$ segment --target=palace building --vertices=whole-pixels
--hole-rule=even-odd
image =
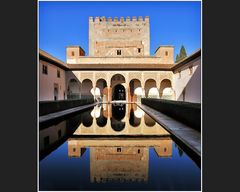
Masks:
[[[69,45],[66,49],[66,62],[63,62],[42,50],[39,51],[39,101],[74,99],[92,97],[99,101],[106,102],[118,101],[133,102],[139,102],[141,98],[145,97],[150,98],[159,98],[200,103],[201,101],[201,51],[200,49],[183,60],[177,63],[174,62],[174,45],[160,45],[154,55],[150,55],[150,17],[139,17],[115,18],[95,17],[89,17],[89,53],[86,57],[84,49],[77,45]]]

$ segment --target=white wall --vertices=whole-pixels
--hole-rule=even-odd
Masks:
[[[64,98],[64,91],[65,93],[65,98],[67,93],[65,83],[65,70],[62,69],[56,66],[44,61],[40,60],[39,65],[39,101],[55,100],[54,99],[54,84],[58,84],[58,100],[63,100]],[[48,66],[48,73],[47,75],[42,73],[42,68],[43,64]],[[60,78],[57,77],[57,69],[61,70],[60,71]]]
[[[200,103],[201,103],[201,57],[199,57],[189,62],[191,63],[188,64],[188,65],[182,68],[180,68],[181,73],[181,77],[179,79],[179,73],[174,73],[173,78],[173,88],[175,91],[176,100],[181,101],[183,101],[184,99],[184,90],[185,88],[185,101],[189,102]],[[190,72],[189,67],[191,65],[193,66],[192,70],[192,74],[190,76]]]

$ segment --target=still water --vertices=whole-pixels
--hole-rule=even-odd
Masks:
[[[149,191],[154,190],[167,190],[171,191],[176,190],[201,190],[201,170],[195,162],[172,140],[171,136],[163,127],[158,124],[135,104],[120,104],[114,105],[107,104],[98,106],[62,120],[56,121],[46,125],[40,125],[39,144],[39,153],[40,157],[39,170],[39,190],[43,191],[46,190],[59,191],[63,190],[68,191],[99,190],[103,191],[110,190],[145,190]]]

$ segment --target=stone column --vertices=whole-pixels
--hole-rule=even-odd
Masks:
[[[108,85],[107,90],[107,103],[110,103],[111,99],[110,101],[110,87]]]
[[[96,86],[93,86],[93,93],[94,101],[96,98],[95,94],[96,88]]]
[[[144,87],[142,87],[142,98],[145,98],[146,96]]]
[[[127,85],[124,83],[123,85],[125,89],[126,102],[128,102],[128,101],[129,95],[128,97],[129,91]]]

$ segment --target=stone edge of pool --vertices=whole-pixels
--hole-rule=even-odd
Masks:
[[[181,142],[185,145],[198,156],[201,157],[201,133],[189,127],[184,124],[179,122],[168,116],[152,108],[145,105],[138,103],[134,103],[138,106],[158,123],[162,126],[171,134],[175,137]],[[39,123],[43,123],[52,120],[77,112],[93,107],[99,103],[93,103],[91,104],[85,105],[65,110],[44,115],[39,117]]]
[[[56,112],[41,116],[39,116],[39,123],[44,123],[48,121],[53,120],[58,118],[63,117],[70,114],[77,112],[93,107],[99,103],[93,103],[91,104],[83,105],[81,106],[68,109],[62,111]]]
[[[198,156],[201,157],[201,133],[178,121],[177,121],[170,117],[152,108],[142,104],[138,103],[136,103],[139,107],[151,117],[158,123],[162,126],[175,137],[181,142],[185,145]]]

